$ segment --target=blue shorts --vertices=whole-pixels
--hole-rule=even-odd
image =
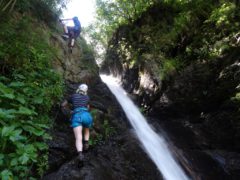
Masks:
[[[93,119],[87,108],[80,107],[82,108],[78,108],[74,109],[74,112],[71,119],[71,127],[76,128],[74,127],[82,126],[88,128],[92,127],[93,123]]]
[[[80,34],[80,28],[70,27],[72,26],[67,26],[68,31],[69,35],[71,35],[75,40]],[[74,34],[71,34],[72,33]]]

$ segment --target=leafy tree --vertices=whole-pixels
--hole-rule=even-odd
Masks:
[[[96,9],[97,14],[97,18],[98,22],[101,22],[101,26],[100,29],[103,28],[108,29],[105,31],[110,31],[108,35],[111,35],[111,31],[115,30],[118,26],[131,23],[138,18],[139,18],[142,13],[148,8],[155,3],[155,0],[137,0],[139,1],[131,0],[96,0],[96,4],[97,10]]]
[[[97,9],[97,13],[100,19],[103,19],[109,23],[120,24],[126,23],[130,23],[137,19],[142,13],[143,12],[155,2],[154,0],[140,0],[136,1],[132,0],[96,0]]]
[[[11,15],[12,12],[16,12],[25,13],[27,12],[33,15],[37,18],[44,21],[49,25],[58,18],[58,17],[62,12],[62,8],[66,8],[66,4],[70,2],[72,0],[8,0],[0,0],[0,15],[5,18],[0,17],[0,21],[2,21],[7,18],[6,17],[6,16]]]
[[[96,0],[96,21],[86,29],[90,37],[92,42],[91,43],[97,52],[104,52],[108,45],[108,42],[112,36],[115,30],[120,26],[126,24],[130,24],[140,17],[143,12],[144,12],[150,7],[157,3],[157,0],[136,0],[138,1],[132,0]],[[95,53],[97,54],[101,57],[102,57],[99,53]]]
[[[144,53],[153,55],[156,60],[161,77],[165,78],[174,71],[179,71],[186,66],[190,64],[194,61],[209,61],[224,54],[236,45],[236,37],[239,37],[239,31],[240,25],[239,20],[240,14],[238,1],[232,0],[211,0],[207,1],[203,0],[164,0],[157,3],[153,2],[153,7],[150,6],[149,13],[139,14],[141,21],[134,21],[134,18],[114,18],[109,15],[113,11],[117,11],[117,8],[109,9],[107,5],[102,4],[99,17],[103,17],[101,26],[103,30],[109,33],[106,37],[111,37],[112,32],[116,31],[116,34],[108,46],[110,52],[114,52],[122,60],[130,65],[135,64],[139,65],[150,60],[147,58],[143,57]],[[105,20],[110,23],[105,26]],[[109,64],[115,60],[109,59]],[[158,13],[151,13],[156,11],[157,9]],[[125,24],[119,28],[117,26]]]

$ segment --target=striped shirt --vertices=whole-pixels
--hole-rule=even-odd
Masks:
[[[90,99],[88,95],[84,95],[77,93],[76,93],[72,95],[69,101],[73,106],[73,110],[74,109],[81,107],[87,107],[89,103],[89,101]]]

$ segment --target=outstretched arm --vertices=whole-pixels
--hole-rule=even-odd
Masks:
[[[64,100],[61,104],[61,111],[62,111],[64,115],[68,116],[74,112],[70,110],[72,109],[70,109],[69,104],[67,100]]]
[[[73,19],[71,18],[67,18],[69,19],[59,19],[62,21],[68,21]]]

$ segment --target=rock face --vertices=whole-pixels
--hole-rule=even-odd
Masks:
[[[75,147],[75,139],[67,116],[63,114],[57,106],[54,110],[55,123],[51,133],[53,138],[49,143],[49,169],[42,179],[46,180],[77,179],[95,180],[116,179],[162,179],[161,175],[153,163],[142,149],[139,143],[130,127],[123,111],[104,83],[100,79],[98,73],[98,69],[94,59],[89,59],[84,50],[78,45],[72,54],[68,54],[65,42],[56,37],[52,37],[52,41],[59,50],[59,54],[54,65],[55,69],[65,78],[66,84],[66,96],[74,92],[80,83],[87,83],[89,86],[89,95],[91,99],[92,108],[91,112],[94,118],[94,126],[91,132],[91,143],[90,150],[84,153],[85,157],[83,164],[79,164]]]
[[[101,70],[103,72],[111,73],[121,77],[123,85],[137,104],[143,108],[150,122],[160,132],[164,129],[169,138],[169,142],[173,142],[188,158],[188,162],[184,165],[194,179],[240,179],[239,159],[240,151],[239,121],[240,113],[239,108],[240,61],[239,51],[240,44],[232,44],[230,49],[217,58],[209,60],[197,60],[189,63],[179,71],[173,70],[165,78],[161,77],[162,55],[148,49],[150,40],[154,45],[154,40],[159,40],[157,34],[161,33],[161,24],[164,18],[164,23],[168,20],[168,26],[172,24],[170,12],[167,17],[163,7],[153,7],[132,25],[120,27],[116,32],[111,41],[106,55],[107,59]],[[189,41],[194,42],[194,37],[186,37],[192,32],[188,32],[189,34],[180,34],[187,39],[178,41],[179,45],[173,45],[173,49],[168,51],[173,58],[177,53],[180,57],[183,48],[191,45]],[[210,172],[205,168],[210,164],[217,168]],[[169,9],[173,15],[176,11]],[[164,39],[164,34],[160,38]]]
[[[56,48],[57,52],[57,56],[56,56],[54,61],[53,62],[53,67],[62,75],[66,82],[67,81],[78,83],[83,82],[90,84],[91,81],[94,81],[99,78],[97,74],[98,74],[98,68],[95,62],[94,57],[91,51],[86,50],[87,46],[85,40],[82,38],[80,38],[81,47],[78,42],[75,45],[72,52],[73,53],[69,52],[69,49],[67,45],[68,43],[67,41],[62,39],[59,35],[53,35],[51,39],[51,44]]]
[[[186,54],[180,56],[183,51],[195,41],[194,37],[204,29],[199,28],[204,19],[200,19],[196,23],[194,31],[184,32],[175,38],[178,44],[172,46],[168,36],[157,36],[163,33],[163,26],[171,26],[174,21],[173,15],[179,13],[173,8],[157,6],[151,9],[132,25],[120,27],[116,32],[111,41],[107,52],[105,64],[101,68],[102,72],[114,74],[121,77],[124,87],[129,93],[132,98],[143,110],[149,121],[156,131],[165,136],[171,150],[187,173],[193,179],[202,179],[206,180],[219,179],[240,179],[240,148],[239,119],[240,115],[239,108],[239,87],[240,81],[239,44],[235,43],[224,53],[220,56],[211,60],[203,58],[194,61],[190,59],[181,70],[172,69],[163,77],[162,70],[165,60],[161,53],[166,46],[155,47],[156,43],[165,44],[170,44],[167,48],[167,55],[172,58],[176,56],[184,58]],[[89,92],[94,109],[94,127],[91,133],[94,141],[90,151],[86,153],[84,165],[80,167],[77,162],[73,134],[66,117],[60,112],[56,114],[56,124],[53,130],[53,140],[49,142],[50,150],[49,170],[42,179],[162,179],[159,171],[140,147],[122,110],[107,88],[101,81],[98,75],[98,68],[92,55],[81,46],[77,46],[72,54],[68,54],[65,41],[53,36],[51,42],[59,51],[53,66],[65,78],[67,87],[66,94],[72,93],[79,83],[87,83],[89,87]],[[164,21],[163,25],[158,23]]]
[[[97,106],[93,109],[98,110],[98,114],[94,113],[94,127],[91,131],[92,138],[95,140],[99,138],[97,144],[90,146],[90,150],[88,152],[84,153],[85,157],[83,166],[78,163],[74,142],[75,144],[72,130],[69,126],[67,119],[63,114],[59,114],[56,119],[56,126],[53,131],[53,140],[49,144],[50,148],[49,157],[49,170],[43,178],[44,180],[51,179],[70,179],[95,179],[103,180],[108,179],[145,179],[149,177],[152,179],[162,179],[160,174],[152,162],[141,148],[134,134],[129,126],[125,116],[115,99],[104,84],[100,81],[94,84],[96,88],[90,89],[89,95]],[[109,126],[112,130],[112,132],[108,134],[107,130],[104,123],[105,119],[109,119]],[[101,139],[99,134],[103,134]]]

